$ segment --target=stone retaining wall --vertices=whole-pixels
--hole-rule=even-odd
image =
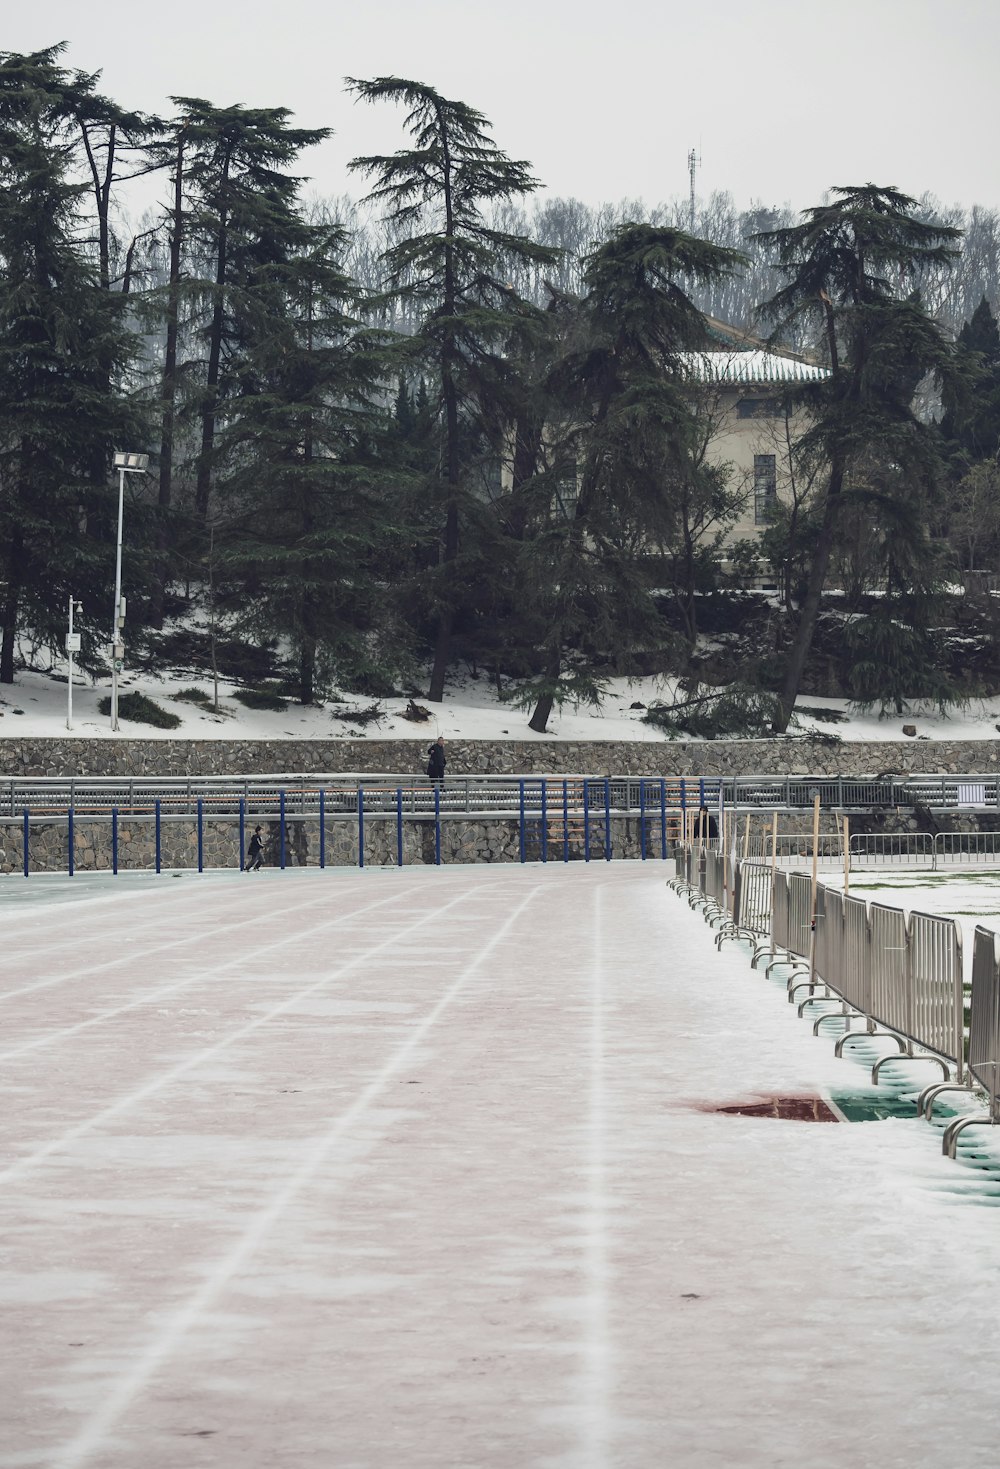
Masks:
[[[990,773],[1000,757],[1000,740],[972,741],[835,742],[798,738],[715,742],[676,741],[638,742],[534,742],[449,741],[447,747],[449,775],[560,773],[652,776],[837,775]],[[124,738],[118,739],[16,739],[5,733],[0,739],[0,776],[152,776],[229,775],[297,772],[423,774],[430,732],[413,740],[235,741]]]

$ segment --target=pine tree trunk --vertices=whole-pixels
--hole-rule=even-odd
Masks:
[[[777,734],[786,732],[799,691],[806,662],[812,645],[832,550],[844,474],[842,461],[832,465],[823,518],[810,570],[809,583],[800,614],[794,642],[788,656],[783,687],[779,699],[779,708],[772,727]]]
[[[547,722],[554,706],[555,699],[551,687],[559,677],[561,666],[561,659],[558,651],[554,651],[550,655],[545,671],[546,678],[550,686],[549,690],[540,697],[528,722],[529,728],[538,733],[547,733]]]
[[[217,241],[217,257],[215,284],[215,298],[209,334],[209,354],[205,393],[201,412],[202,426],[201,444],[197,467],[195,494],[196,515],[202,520],[207,518],[212,478],[212,462],[217,410],[224,314],[224,290],[226,281],[228,240],[228,213],[224,202],[220,208]],[[221,173],[220,192],[224,201],[231,159],[227,154]]]
[[[450,590],[447,584],[450,565],[457,556],[459,537],[457,495],[460,479],[459,430],[459,401],[454,369],[457,354],[453,328],[449,327],[442,344],[440,356],[442,388],[445,410],[446,451],[445,464],[448,493],[443,557],[446,598]],[[446,321],[453,322],[457,292],[453,246],[455,229],[453,213],[451,164],[449,139],[445,130],[442,138],[444,161],[443,191],[446,239],[442,309]],[[427,698],[433,702],[442,702],[450,655],[454,616],[453,609],[448,602],[439,609],[433,662]]]
[[[443,702],[445,678],[449,661],[451,641],[453,629],[453,614],[450,608],[442,608],[438,615],[438,619],[433,662],[427,697],[431,702]]]
[[[311,705],[314,701],[315,687],[316,639],[307,633],[303,633],[299,655],[299,702],[304,705]]]
[[[443,385],[446,414],[446,469],[450,498],[447,506],[444,545],[442,558],[447,578],[449,565],[456,559],[459,545],[459,521],[456,495],[460,479],[458,398],[449,363],[443,376]],[[445,681],[450,655],[454,616],[452,607],[448,603],[439,610],[433,663],[427,697],[432,702],[443,701]]]
[[[179,330],[180,274],[183,226],[183,135],[178,141],[174,187],[174,199],[170,245],[166,344],[161,386],[161,434],[156,535],[156,566],[150,600],[149,617],[151,625],[159,630],[163,625],[165,590],[168,573],[167,554],[169,542],[166,520],[172,498],[172,476],[177,384],[176,373]]]

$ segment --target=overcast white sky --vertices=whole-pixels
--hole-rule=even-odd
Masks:
[[[538,0],[507,0],[502,6],[462,0],[166,0],[152,6],[132,0],[44,0],[37,5],[10,2],[0,34],[3,49],[28,51],[65,39],[69,66],[104,71],[103,89],[124,103],[149,111],[169,111],[169,94],[200,95],[216,103],[290,106],[301,125],[333,127],[335,138],[305,157],[316,193],[363,192],[345,165],[357,153],[392,151],[404,143],[394,108],[356,105],[343,92],[342,77],[402,74],[476,106],[493,122],[495,141],[512,156],[528,158],[548,191],[596,203],[630,196],[650,203],[687,193],[687,152],[694,146],[703,155],[698,190],[729,189],[740,204],[818,203],[828,185],[869,181],[937,195],[944,203],[1000,205],[1000,167],[997,156],[997,76],[1000,69],[1000,0]]]

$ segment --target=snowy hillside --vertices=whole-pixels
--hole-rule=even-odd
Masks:
[[[450,685],[440,706],[418,696],[414,702],[430,712],[429,720],[417,723],[403,716],[410,701],[405,695],[377,700],[345,694],[334,701],[306,708],[289,701],[285,710],[248,709],[234,697],[238,684],[220,679],[220,711],[177,695],[196,689],[212,700],[212,680],[181,670],[156,674],[125,672],[121,686],[122,696],[138,691],[181,720],[175,728],[163,729],[122,718],[120,735],[111,732],[109,716],[98,711],[99,701],[109,697],[110,679],[75,681],[73,695],[73,735],[80,738],[207,739],[411,739],[442,734],[450,740],[666,741],[663,732],[642,720],[648,705],[674,699],[675,680],[659,678],[613,679],[603,708],[554,711],[545,736],[528,729],[528,713],[498,701],[493,685],[485,679],[459,678]],[[944,719],[935,711],[912,710],[902,716],[880,717],[851,710],[844,701],[810,696],[802,697],[794,734],[818,731],[852,741],[899,741],[903,724],[915,726],[918,738],[991,741],[999,736],[1000,697],[976,702]],[[0,738],[67,737],[67,689],[64,666],[56,665],[52,674],[20,671],[14,685],[0,685]],[[378,705],[378,717],[351,717]],[[805,711],[830,711],[835,723]]]

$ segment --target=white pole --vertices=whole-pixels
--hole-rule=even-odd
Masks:
[[[67,645],[68,665],[68,694],[67,717],[67,730],[72,731],[72,718],[73,710],[72,706],[73,686],[73,653],[72,649],[73,627],[74,599],[71,593],[69,598],[68,611],[68,641]]]
[[[123,515],[125,474],[125,467],[119,467],[119,495],[116,552],[116,562],[114,607],[112,629],[112,684],[111,707],[111,726],[113,731],[118,731],[118,664],[117,651],[120,635],[121,573],[122,565]]]

